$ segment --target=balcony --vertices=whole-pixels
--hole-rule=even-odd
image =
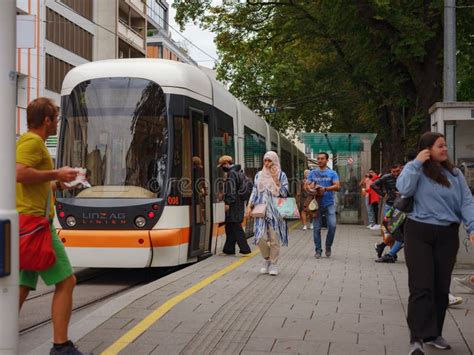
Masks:
[[[129,43],[130,43],[140,50],[145,51],[145,39],[126,24],[125,24],[120,20],[118,24],[118,33]]]
[[[129,0],[129,2],[139,10],[140,10],[141,13],[146,13],[145,7],[145,3],[141,0]]]

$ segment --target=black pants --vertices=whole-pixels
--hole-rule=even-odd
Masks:
[[[453,224],[449,226],[441,226],[417,222],[409,219],[405,223],[405,257],[408,270],[410,294],[409,298],[407,322],[410,329],[411,341],[428,340],[441,335],[447,307],[452,272],[455,262],[457,252],[459,247],[458,224]]]
[[[371,204],[372,206],[375,217],[375,224],[379,224],[379,203],[377,202],[375,202]]]
[[[225,224],[226,240],[224,245],[223,252],[227,254],[235,254],[235,244],[237,243],[242,254],[247,254],[251,252],[250,248],[245,237],[245,233],[242,227],[241,223],[235,222],[226,222]]]

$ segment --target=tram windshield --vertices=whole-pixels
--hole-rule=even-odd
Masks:
[[[68,190],[65,197],[88,198],[155,198],[160,196],[165,181],[168,133],[166,114],[165,96],[159,85],[148,80],[135,78],[103,78],[86,81],[76,86],[65,102],[66,105],[61,128],[61,150],[58,155],[60,166],[82,167],[87,169],[87,179],[93,187]]]

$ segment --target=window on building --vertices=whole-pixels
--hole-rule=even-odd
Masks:
[[[93,19],[93,0],[60,0],[62,3],[66,5],[77,13],[86,18],[92,21]]]
[[[46,77],[45,88],[54,92],[60,93],[62,85],[63,80],[65,76],[74,66],[55,57],[48,54],[46,54]]]
[[[46,8],[46,39],[80,56],[90,61],[92,60],[93,35],[49,8]]]
[[[167,30],[168,26],[167,24],[168,22],[168,15],[166,7],[158,0],[147,0],[147,15],[152,18],[152,20],[156,23],[162,28],[166,30]]]

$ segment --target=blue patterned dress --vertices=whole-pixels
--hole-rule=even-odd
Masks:
[[[279,236],[283,246],[288,246],[288,227],[286,222],[280,215],[273,202],[273,198],[271,192],[267,190],[260,192],[257,190],[259,173],[255,177],[253,189],[252,193],[249,199],[249,203],[254,206],[258,204],[267,203],[266,214],[265,218],[254,218],[254,244],[257,244],[260,238],[268,235],[267,232],[268,226],[271,226]],[[280,197],[288,197],[289,192],[287,175],[282,171],[280,175]]]

